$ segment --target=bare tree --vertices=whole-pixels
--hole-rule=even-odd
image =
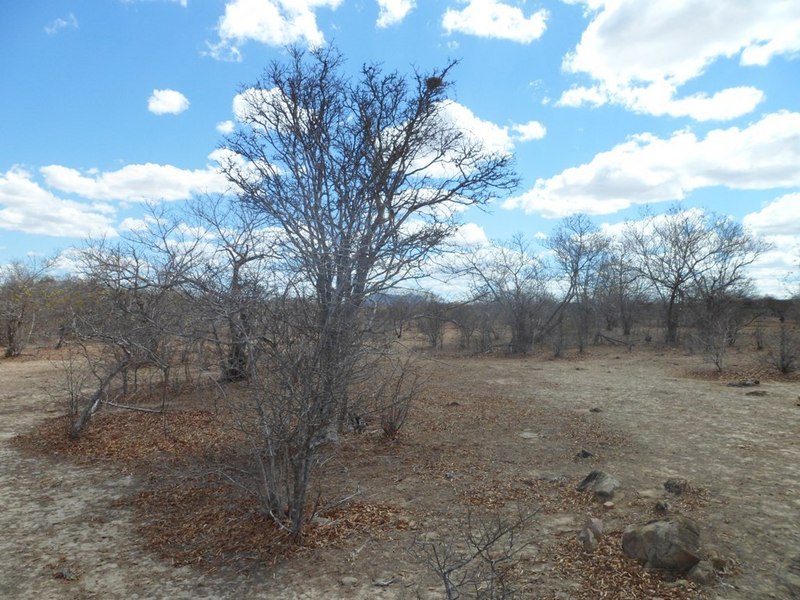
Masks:
[[[47,269],[47,264],[38,264],[34,261],[28,262],[15,261],[10,264],[0,268],[0,342],[5,345],[4,358],[18,356],[24,348],[35,326],[38,310],[43,305],[44,284],[44,274]]]
[[[226,196],[203,196],[191,203],[187,216],[196,233],[203,241],[199,256],[192,268],[186,272],[184,283],[198,306],[209,318],[207,322],[211,329],[203,333],[203,337],[210,337],[219,353],[222,379],[228,381],[245,379],[251,375],[250,359],[254,351],[254,345],[261,334],[256,327],[260,305],[270,293],[271,265],[275,255],[271,245],[275,233],[267,227],[265,215],[248,205]]]
[[[411,549],[412,556],[437,576],[447,599],[472,598],[486,600],[495,600],[519,597],[519,590],[515,588],[512,572],[520,553],[533,542],[525,538],[525,533],[538,511],[521,512],[510,520],[499,515],[477,518],[470,512],[463,523],[456,529],[458,533],[440,542],[427,542],[416,540]]]
[[[542,300],[545,296],[546,277],[543,263],[535,254],[530,243],[519,233],[506,243],[496,244],[491,247],[470,252],[465,255],[466,265],[465,269],[471,278],[473,291],[476,298],[484,301],[489,300],[502,307],[503,319],[511,332],[510,351],[514,354],[523,354],[529,351],[540,326],[539,321]]]
[[[636,259],[637,270],[648,280],[663,306],[666,337],[666,342],[674,344],[678,341],[681,311],[688,306],[691,298],[699,298],[706,302],[732,292],[746,280],[746,269],[768,246],[747,234],[741,226],[727,218],[697,210],[684,210],[676,205],[663,215],[649,216],[638,222],[628,223],[625,232],[625,240]]]
[[[595,292],[597,301],[603,314],[607,331],[612,331],[616,325],[621,326],[623,336],[630,336],[639,310],[646,299],[647,282],[641,275],[635,265],[625,244],[617,243],[612,245],[599,268],[598,281]]]
[[[302,407],[303,435],[282,438],[273,431],[262,432],[261,443],[278,453],[291,451],[295,476],[288,500],[292,534],[299,535],[303,521],[305,493],[319,447],[347,422],[349,385],[363,354],[363,332],[358,312],[367,299],[410,277],[455,229],[456,207],[483,203],[517,184],[507,155],[487,152],[475,137],[463,131],[447,115],[450,65],[429,74],[416,73],[410,78],[366,64],[354,82],[344,76],[344,60],[335,48],[327,47],[307,53],[295,48],[288,50],[288,62],[271,64],[259,81],[241,91],[240,127],[223,142],[229,156],[221,168],[243,203],[262,213],[268,225],[279,231],[273,247],[279,259],[276,265],[292,283],[286,296],[301,308],[292,318],[293,342],[273,343],[270,361],[291,365],[300,381],[274,400]],[[282,475],[267,460],[265,486],[273,491]],[[272,398],[262,397],[260,406],[274,402]]]
[[[578,349],[582,352],[588,343],[589,331],[595,322],[593,301],[594,293],[599,281],[601,267],[606,259],[609,241],[585,214],[577,214],[564,218],[545,244],[551,251],[560,276],[563,280],[565,289],[561,306],[574,308]]]

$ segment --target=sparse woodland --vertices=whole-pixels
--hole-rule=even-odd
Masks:
[[[171,210],[152,209],[145,226],[115,239],[90,240],[75,252],[76,272],[60,277],[46,266],[19,262],[0,270],[0,344],[8,361],[35,347],[58,346],[63,386],[57,398],[69,419],[63,436],[80,439],[101,412],[147,411],[162,414],[183,409],[173,399],[194,396],[196,408],[218,416],[236,441],[237,453],[217,462],[214,469],[242,495],[256,499],[264,522],[299,544],[308,525],[327,510],[347,510],[348,495],[321,498],[315,495],[315,474],[328,460],[347,461],[337,453],[343,437],[374,429],[387,439],[399,436],[426,383],[421,363],[431,356],[540,354],[557,358],[599,345],[618,346],[621,352],[661,345],[685,349],[722,374],[729,354],[745,344],[761,354],[765,367],[784,374],[797,370],[800,347],[800,300],[756,297],[746,270],[768,247],[737,224],[719,215],[683,211],[680,207],[630,223],[619,237],[608,237],[585,215],[570,216],[557,224],[544,242],[523,234],[463,253],[448,249],[461,207],[483,204],[513,189],[517,181],[510,156],[488,153],[437,110],[451,89],[451,67],[407,76],[367,65],[354,81],[342,76],[342,57],[332,48],[308,53],[296,49],[242,91],[246,106],[241,124],[222,143],[230,194],[197,198],[188,206]],[[419,542],[413,552],[439,576],[447,597],[513,597],[510,567],[537,507],[529,507],[514,517],[469,522],[462,547]],[[412,290],[430,269],[451,278],[457,293],[446,297]]]

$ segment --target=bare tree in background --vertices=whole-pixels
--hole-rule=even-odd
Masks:
[[[29,262],[15,261],[8,265],[0,268],[0,342],[5,346],[4,357],[9,358],[17,356],[22,352],[35,325],[37,313],[44,300],[44,275],[48,265]]]
[[[225,196],[205,196],[196,199],[190,206],[188,215],[197,232],[205,241],[196,265],[187,273],[185,282],[192,291],[198,307],[208,318],[209,331],[204,331],[203,336],[211,339],[218,350],[222,380],[233,381],[245,379],[251,375],[251,359],[256,341],[262,333],[256,326],[261,305],[270,294],[273,282],[270,268],[275,255],[271,245],[274,240],[273,232],[267,227],[265,215],[251,206]]]
[[[502,308],[503,319],[511,331],[510,351],[514,354],[523,354],[529,351],[533,344],[535,335],[540,328],[540,310],[545,293],[546,278],[544,265],[534,252],[530,243],[519,233],[508,242],[472,252],[467,254],[465,270],[472,280],[473,294],[480,300],[490,300]]]
[[[767,248],[764,244],[751,236],[739,225],[727,218],[697,210],[684,210],[676,206],[663,215],[649,216],[640,221],[629,223],[625,231],[625,242],[635,257],[637,269],[648,280],[663,305],[666,343],[677,344],[682,310],[689,307],[692,299],[697,299],[713,312],[718,312],[715,302],[732,292],[746,280],[745,269]]]
[[[556,266],[565,286],[561,307],[565,308],[573,307],[578,348],[582,352],[588,343],[590,329],[596,324],[595,311],[593,304],[594,293],[599,281],[601,267],[606,259],[609,246],[609,241],[585,214],[577,214],[564,218],[554,232],[548,239],[546,245],[551,250]]]
[[[616,243],[611,245],[607,254],[599,268],[598,281],[595,292],[597,301],[603,314],[606,330],[610,332],[618,325],[622,328],[622,334],[627,337],[631,335],[638,311],[646,300],[646,292],[649,284],[636,267],[626,245],[622,243]]]
[[[429,74],[415,73],[411,78],[366,64],[354,82],[344,76],[344,60],[335,48],[327,47],[308,52],[289,48],[287,63],[273,63],[253,86],[243,89],[240,95],[240,127],[223,142],[229,157],[221,167],[242,202],[260,212],[279,233],[274,245],[279,267],[293,283],[285,301],[299,309],[289,321],[292,339],[273,344],[272,365],[290,365],[284,377],[262,378],[261,403],[292,403],[310,427],[283,440],[276,432],[281,418],[257,415],[263,451],[275,455],[292,451],[291,474],[272,470],[264,481],[269,490],[286,488],[291,533],[299,536],[303,522],[305,493],[319,447],[346,423],[349,410],[348,393],[355,366],[361,362],[363,333],[358,311],[366,299],[414,275],[424,261],[454,232],[456,208],[483,203],[516,185],[508,155],[487,152],[478,140],[458,127],[448,115],[451,64]],[[265,469],[273,469],[271,460],[263,460]],[[294,376],[298,384],[283,388]]]

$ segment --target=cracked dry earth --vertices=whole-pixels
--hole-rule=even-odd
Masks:
[[[591,598],[584,581],[553,568],[559,544],[571,543],[587,513],[602,515],[611,531],[653,517],[651,507],[662,483],[670,476],[686,477],[697,501],[676,506],[701,524],[701,543],[729,559],[732,569],[718,583],[697,592],[697,598],[736,600],[791,597],[776,577],[782,562],[800,551],[800,386],[796,380],[765,380],[759,388],[766,396],[752,396],[715,378],[689,376],[702,365],[699,357],[642,348],[630,353],[606,348],[568,359],[443,358],[430,362],[431,386],[407,427],[405,447],[418,450],[411,460],[393,450],[376,450],[369,461],[357,460],[344,471],[375,500],[392,502],[423,530],[445,535],[463,500],[480,496],[495,481],[565,480],[570,490],[589,470],[599,468],[614,474],[624,486],[611,511],[568,503],[556,490],[542,497],[544,509],[538,518],[536,548],[526,564],[530,578],[524,598]],[[148,551],[137,535],[131,506],[115,501],[129,497],[142,485],[136,478],[108,464],[77,465],[64,459],[36,456],[14,449],[9,440],[59,412],[52,395],[58,376],[49,360],[29,358],[0,363],[0,598],[62,599],[95,598],[414,598],[417,588],[411,585],[422,580],[422,597],[437,597],[434,585],[404,551],[419,530],[355,540],[344,548],[325,548],[271,567],[239,572],[178,567]],[[729,368],[746,368],[753,357],[733,356]],[[574,458],[581,448],[596,455],[587,461]],[[393,585],[375,587],[375,580],[397,580]],[[653,598],[634,595],[605,597]]]

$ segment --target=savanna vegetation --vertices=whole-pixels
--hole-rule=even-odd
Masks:
[[[115,239],[89,240],[72,254],[77,269],[66,277],[41,264],[17,262],[0,270],[0,344],[8,361],[25,354],[26,348],[50,345],[61,350],[57,363],[62,376],[63,437],[78,440],[94,427],[109,426],[97,414],[180,412],[191,395],[193,408],[218,418],[228,450],[214,459],[214,472],[238,494],[256,501],[259,521],[296,545],[332,511],[348,511],[349,493],[331,497],[315,494],[315,474],[330,460],[348,464],[341,439],[370,429],[389,440],[402,436],[415,402],[425,388],[424,357],[489,355],[564,357],[607,345],[634,352],[643,345],[684,349],[723,374],[730,354],[746,344],[762,356],[763,368],[786,374],[796,370],[800,345],[800,301],[758,297],[746,270],[769,247],[727,217],[674,207],[664,215],[645,215],[612,238],[583,214],[564,218],[543,242],[523,235],[457,253],[448,248],[462,207],[480,206],[514,188],[516,181],[511,156],[490,153],[446,116],[452,66],[408,76],[368,64],[354,80],[343,76],[343,58],[331,48],[307,53],[292,49],[286,62],[270,65],[259,80],[241,91],[246,104],[238,129],[222,142],[230,194],[197,198],[187,206],[169,211],[153,208],[141,227]],[[513,518],[469,519],[462,551],[421,542],[413,552],[437,574],[449,599],[471,590],[480,597],[511,597],[504,567],[521,550],[520,535],[537,508],[526,507]],[[450,279],[453,293],[438,296],[423,290],[430,269]]]

